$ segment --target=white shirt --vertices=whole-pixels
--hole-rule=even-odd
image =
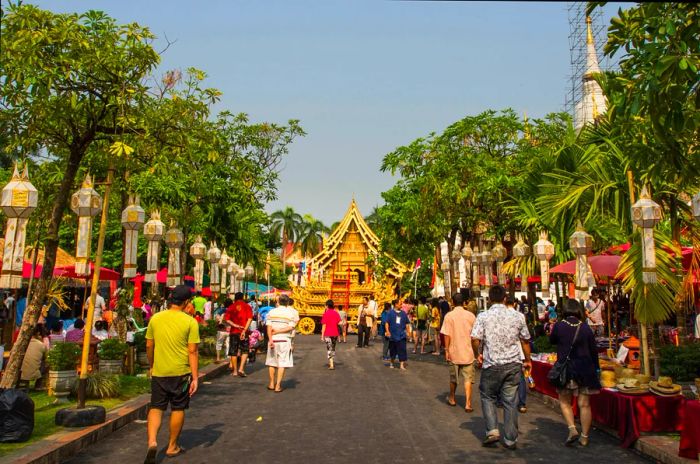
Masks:
[[[589,313],[589,325],[596,326],[600,326],[604,325],[603,317],[602,312],[605,308],[605,304],[604,301],[599,299],[597,302],[590,300],[586,303],[586,309]]]
[[[273,330],[280,330],[291,327],[295,327],[299,320],[299,314],[293,307],[279,306],[270,310],[266,319],[266,325],[272,327]],[[290,341],[294,336],[294,331],[283,333],[273,335],[272,340],[275,341]]]
[[[211,301],[207,301],[204,306],[204,320],[210,320],[212,317],[212,307],[213,305]]]
[[[94,315],[94,321],[101,320],[102,318],[102,313],[106,307],[105,299],[98,293],[95,300]],[[88,308],[90,299],[88,298],[85,303],[85,308]]]

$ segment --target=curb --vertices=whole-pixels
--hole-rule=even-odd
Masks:
[[[689,464],[697,461],[678,456],[678,441],[670,439],[663,435],[649,435],[643,434],[635,443],[631,449],[643,456],[656,462],[667,464]],[[533,397],[551,409],[559,411],[559,403],[556,399],[536,391],[530,390],[527,397]],[[594,427],[599,430],[619,440],[616,430],[594,422]]]
[[[150,394],[147,393],[132,399],[121,406],[108,412],[106,421],[98,425],[77,429],[58,432],[4,457],[2,461],[11,464],[58,464],[67,460],[92,444],[108,436],[119,429],[138,419],[145,419],[150,401]],[[199,375],[199,381],[205,381],[220,375],[228,369],[228,363],[218,364],[213,364],[202,369]]]

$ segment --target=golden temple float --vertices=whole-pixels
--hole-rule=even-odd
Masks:
[[[374,262],[380,253],[379,248],[380,240],[363,219],[354,198],[343,219],[324,242],[322,250],[307,263],[307,276],[298,283],[292,283],[291,297],[300,316],[298,331],[303,334],[312,334],[318,327],[320,331],[320,321],[324,311],[326,299],[333,299],[336,307],[342,306],[348,315],[348,323],[354,329],[357,316],[357,310],[364,296],[374,295],[380,313],[384,304],[396,298],[396,287],[401,278],[410,269],[390,256],[384,254],[391,264],[380,280],[375,277]]]

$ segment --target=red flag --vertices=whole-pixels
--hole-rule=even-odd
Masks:
[[[420,268],[422,263],[421,264],[421,260],[422,259],[418,258],[415,264],[415,268],[414,269],[416,270]]]

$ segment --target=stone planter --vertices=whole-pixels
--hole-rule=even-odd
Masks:
[[[63,403],[67,403],[70,392],[77,378],[77,370],[57,371],[50,370],[48,376],[48,394],[57,398],[57,402]]]
[[[123,360],[105,360],[99,359],[99,372],[105,374],[121,374],[123,370]]]
[[[149,365],[147,354],[146,352],[138,352],[137,355],[137,361],[140,367],[148,369]]]

